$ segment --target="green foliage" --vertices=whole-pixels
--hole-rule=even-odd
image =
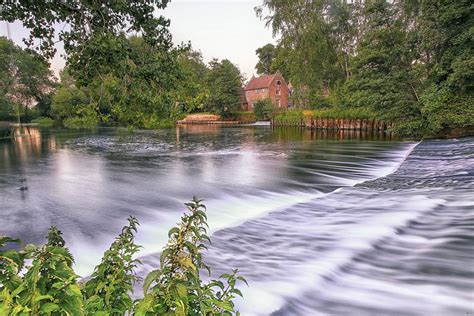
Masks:
[[[138,220],[133,217],[129,217],[127,226],[124,226],[121,233],[112,244],[110,248],[105,252],[101,262],[95,269],[89,280],[85,283],[84,290],[86,314],[93,314],[99,312],[105,312],[109,314],[118,314],[122,315],[132,310],[133,306],[133,301],[128,293],[133,292],[133,286],[136,280],[134,270],[141,261],[133,258],[140,249],[134,242],[134,236],[137,230]]]
[[[333,14],[333,7],[337,6],[339,1],[329,2],[325,0],[307,1],[292,1],[266,0],[262,6],[256,8],[257,15],[266,21],[267,25],[272,27],[274,35],[279,34],[280,39],[276,49],[275,56],[272,66],[273,70],[278,69],[282,72],[288,82],[292,83],[295,90],[294,98],[297,105],[305,107],[311,98],[322,94],[325,88],[334,86],[343,75],[341,67],[337,67],[337,40],[338,36],[333,21],[337,14]],[[268,12],[267,17],[262,14]]]
[[[64,1],[51,1],[46,4],[41,4],[25,1],[3,3],[0,18],[12,22],[19,19],[30,32],[30,37],[25,42],[48,58],[54,56],[54,27],[58,24],[66,25],[58,32],[59,40],[63,41],[68,72],[74,79],[73,86],[65,82],[58,91],[59,97],[55,98],[52,115],[63,122],[65,126],[73,127],[92,126],[102,122],[107,123],[119,122],[125,126],[152,128],[160,126],[163,121],[176,120],[180,115],[180,111],[176,107],[177,97],[175,91],[179,80],[183,79],[177,59],[180,48],[173,47],[172,39],[168,29],[169,21],[162,16],[155,17],[154,12],[167,6],[168,0],[147,1],[131,4],[124,2],[101,2],[79,1],[65,3]],[[40,39],[40,45],[33,46],[35,39]],[[129,36],[132,32],[141,36]]]
[[[84,315],[82,295],[77,280],[78,276],[73,272],[72,267],[73,259],[67,248],[64,247],[65,242],[62,238],[60,231],[52,227],[48,233],[46,245],[39,248],[28,247],[21,251],[17,252],[19,261],[15,262],[16,269],[10,270],[16,272],[16,276],[6,278],[15,281],[10,283],[10,287],[3,290],[0,297],[0,310],[2,314],[9,315],[26,314]],[[26,273],[22,276],[18,268],[24,266],[24,259],[31,256],[33,260]],[[7,284],[0,279],[2,285]]]
[[[346,91],[342,101],[346,106],[355,107],[364,107],[376,112],[388,121],[405,121],[410,120],[420,115],[419,104],[417,98],[416,88],[418,84],[411,74],[411,63],[413,59],[413,52],[408,48],[409,43],[401,23],[396,17],[396,8],[384,0],[367,2],[366,7],[366,15],[369,19],[367,30],[359,44],[358,54],[353,59],[353,76],[347,80],[345,85]]]
[[[275,109],[275,108],[271,100],[267,98],[268,99],[261,99],[254,102],[254,106],[253,110],[255,114],[256,119],[259,120],[266,120],[270,119],[271,116]]]
[[[207,269],[210,274],[210,269],[203,261],[201,252],[206,248],[205,243],[211,241],[207,235],[207,219],[204,206],[199,199],[193,198],[192,202],[186,204],[190,214],[184,214],[178,226],[171,229],[168,234],[169,240],[161,255],[160,262],[160,269],[150,272],[146,278],[143,286],[144,298],[138,302],[135,311],[137,315],[231,315],[235,313],[233,301],[236,295],[241,295],[240,291],[235,288],[236,280],[246,281],[241,276],[237,276],[238,271],[234,270],[231,274],[225,274],[220,277],[227,279],[227,285],[218,280],[214,280],[207,284],[203,283],[200,276],[200,270]]]
[[[211,61],[209,73],[206,78],[206,82],[211,92],[207,103],[205,109],[206,110],[224,117],[229,116],[234,112],[235,112],[239,109],[241,100],[240,98],[242,83],[242,76],[238,67],[232,64],[229,60],[225,59],[220,62],[216,60]]]
[[[77,282],[78,277],[72,269],[73,258],[65,244],[62,234],[57,228],[51,227],[46,238],[48,243],[41,247],[29,245],[19,251],[12,249],[4,249],[8,243],[16,243],[20,241],[4,236],[0,236],[0,315],[170,315],[239,315],[232,301],[243,293],[236,287],[238,282],[248,283],[236,270],[220,276],[219,280],[212,280],[207,283],[203,282],[200,275],[202,269],[210,270],[203,261],[202,253],[210,240],[207,234],[207,219],[204,205],[196,198],[186,204],[189,213],[183,215],[180,223],[169,231],[169,240],[162,253],[160,268],[149,273],[144,280],[144,297],[135,301],[130,297],[137,278],[134,271],[140,261],[135,258],[140,248],[134,241],[139,221],[129,216],[128,223],[105,253],[101,262],[87,281],[83,285]],[[32,259],[31,264],[26,264],[25,259]],[[26,269],[26,273],[21,272]]]
[[[28,108],[24,108],[25,115],[51,116],[67,127],[91,127],[101,123],[108,124],[121,124],[129,127],[154,128],[171,125],[191,112],[207,110],[227,117],[239,107],[242,79],[239,70],[227,60],[211,63],[210,70],[202,61],[202,56],[185,45],[174,47],[169,29],[169,20],[161,16],[155,16],[154,12],[165,8],[170,0],[141,1],[132,5],[126,2],[94,2],[80,0],[72,3],[56,0],[43,4],[25,1],[9,2],[1,5],[0,18],[9,22],[20,21],[30,32],[29,38],[23,41],[47,59],[54,56],[55,25],[64,25],[56,34],[64,44],[67,72],[74,80],[62,80],[52,99],[48,96],[37,98],[39,111],[26,113]],[[22,109],[15,104],[6,106],[5,99],[0,92],[0,117],[13,118],[17,112],[21,115]],[[40,44],[34,45],[37,40]]]
[[[275,113],[272,118],[273,122],[277,124],[278,125],[299,126],[303,125],[304,118],[304,114],[302,110],[286,110],[288,111],[283,111]]]
[[[358,1],[292,1],[264,0],[263,5],[256,8],[257,16],[261,17],[280,37],[271,66],[280,65],[285,77],[294,87],[293,98],[297,107],[317,109],[322,108],[363,108],[375,113],[379,118],[393,122],[398,133],[408,136],[438,135],[453,129],[463,129],[468,132],[474,125],[472,112],[473,96],[474,61],[472,40],[474,19],[472,1],[467,0],[453,1],[394,1],[380,0]]]
[[[274,113],[273,118],[274,122],[280,125],[287,125],[298,126],[303,125],[303,123],[306,118],[333,119],[345,119],[349,120],[354,119],[365,119],[374,120],[372,119],[380,120],[382,119],[378,114],[366,108],[325,108],[327,109],[307,110],[302,110],[300,109],[281,111]]]
[[[66,127],[92,127],[100,123],[112,123],[117,122],[123,125],[133,127],[155,128],[171,120],[180,119],[181,111],[176,105],[178,84],[183,75],[177,60],[179,49],[164,49],[160,46],[153,46],[149,44],[141,37],[131,37],[127,38],[122,34],[117,37],[105,35],[87,47],[83,54],[90,54],[96,64],[90,70],[81,58],[78,66],[71,63],[61,77],[61,84],[53,98],[52,115],[58,120],[63,122]],[[72,79],[72,74],[77,80]]]
[[[161,44],[171,46],[171,37],[168,31],[169,21],[162,16],[154,17],[154,10],[164,9],[170,0],[149,0],[137,2],[132,5],[125,1],[110,1],[106,2],[88,1],[69,1],[53,0],[45,3],[33,1],[8,1],[1,4],[0,19],[10,22],[21,21],[24,26],[30,30],[29,38],[23,40],[27,45],[34,48],[48,58],[53,57],[56,51],[55,45],[55,25],[68,25],[59,30],[59,39],[64,42],[64,48],[67,55],[77,57],[83,57],[81,51],[93,39],[100,35],[109,34],[113,36],[121,33],[125,30],[142,33],[146,41],[152,45]],[[35,45],[35,39],[40,39],[40,45]]]
[[[203,111],[209,99],[211,89],[206,83],[205,79],[209,72],[209,70],[203,61],[202,54],[190,48],[181,52],[178,58],[178,62],[182,70],[185,79],[180,82],[176,91],[176,99],[182,112],[187,113],[198,112]]]
[[[255,67],[255,70],[256,68],[258,74],[263,75],[267,75],[275,73],[277,71],[274,71],[273,66],[274,61],[276,52],[275,51],[275,46],[272,44],[266,44],[256,50],[256,53],[259,60]]]
[[[54,118],[58,120],[58,121],[62,121],[68,118],[75,116],[80,112],[82,108],[87,106],[89,103],[89,99],[83,90],[78,88],[73,85],[69,86],[61,85],[57,90],[53,97],[51,112]]]
[[[50,102],[50,92],[55,83],[53,75],[47,62],[39,55],[29,50],[25,50],[19,47],[12,42],[4,37],[0,37],[0,119],[12,120],[20,115],[22,121],[29,121],[36,114],[29,109],[32,105],[38,104],[38,108],[41,109],[41,113],[45,113],[49,110]]]

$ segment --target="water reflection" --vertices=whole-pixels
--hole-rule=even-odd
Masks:
[[[29,160],[41,157],[45,153],[56,151],[56,138],[54,134],[50,134],[45,137],[44,138],[40,128],[28,126],[22,126],[13,128],[13,136],[9,139],[0,139],[0,146],[2,157],[2,165],[14,165],[24,163]]]

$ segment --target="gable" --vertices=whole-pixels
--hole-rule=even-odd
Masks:
[[[268,88],[272,82],[275,76],[276,75],[267,75],[263,76],[257,77],[252,77],[252,78],[247,84],[245,88],[246,92],[248,90],[253,90],[257,89]]]

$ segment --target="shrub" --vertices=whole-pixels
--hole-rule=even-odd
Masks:
[[[203,261],[202,254],[210,240],[207,234],[207,218],[202,200],[194,199],[186,205],[189,211],[181,217],[181,222],[169,231],[169,240],[162,253],[160,267],[147,275],[144,284],[144,297],[134,301],[130,296],[137,278],[134,271],[141,262],[134,258],[140,248],[134,241],[139,221],[129,216],[128,223],[103,256],[102,262],[96,267],[88,282],[79,282],[72,268],[73,258],[66,246],[60,231],[53,226],[49,231],[46,244],[41,247],[29,245],[18,251],[4,249],[8,243],[16,243],[20,241],[4,236],[0,236],[0,315],[35,315],[39,314],[54,315],[238,315],[233,302],[234,298],[243,294],[235,287],[238,281],[248,283],[236,270],[220,276],[225,281],[213,280],[206,283],[202,281],[200,274],[202,269],[211,270]],[[32,259],[31,265],[26,265],[26,259]],[[27,273],[21,273],[25,268]]]
[[[254,109],[253,109],[257,120],[269,120],[274,109],[274,107],[271,100],[267,98],[266,99],[262,99],[255,101],[254,105]]]

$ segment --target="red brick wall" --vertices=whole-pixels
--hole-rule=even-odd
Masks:
[[[264,99],[268,97],[268,89],[265,88],[266,91],[261,91],[264,89],[249,90],[245,91],[249,110],[252,110],[254,106],[254,102],[260,99]]]
[[[270,98],[276,107],[287,108],[288,106],[288,96],[289,92],[288,87],[285,81],[281,75],[282,74],[277,74],[273,80],[269,88],[269,94]],[[279,85],[277,84],[280,83]]]
[[[248,103],[247,109],[252,111],[254,102],[260,99],[264,99],[269,97],[275,106],[284,108],[288,108],[288,98],[289,90],[287,85],[281,74],[277,74],[274,78],[269,87],[267,88],[253,90],[249,90],[245,91],[246,98]],[[280,85],[277,85],[279,81]],[[279,91],[279,94],[276,92]]]

